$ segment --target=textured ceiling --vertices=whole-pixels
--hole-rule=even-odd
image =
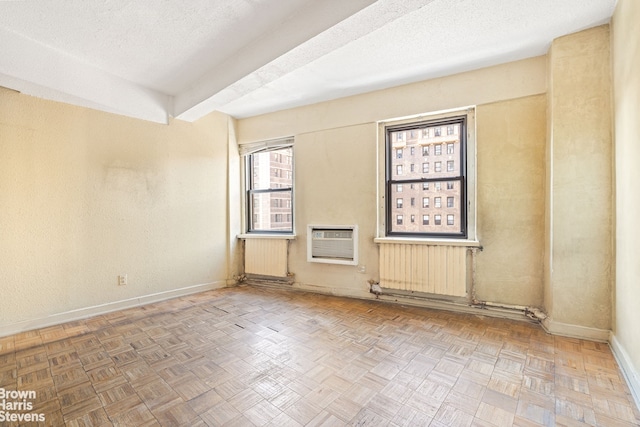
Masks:
[[[29,2],[0,1],[0,85],[29,94],[158,122],[166,122],[170,116],[192,121],[216,109],[240,118],[545,54],[553,38],[608,22],[615,8],[615,0],[226,0],[61,0]]]

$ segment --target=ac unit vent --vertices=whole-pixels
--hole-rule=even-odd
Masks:
[[[357,265],[357,225],[339,226],[328,226],[308,225],[307,257],[309,262],[315,262],[339,264],[352,265]]]

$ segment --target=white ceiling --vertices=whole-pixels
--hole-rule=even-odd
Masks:
[[[28,94],[163,123],[170,117],[193,121],[215,110],[241,118],[545,54],[553,38],[609,22],[617,0],[53,0],[49,1],[0,1],[0,85]]]

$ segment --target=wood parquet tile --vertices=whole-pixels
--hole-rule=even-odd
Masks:
[[[593,426],[640,426],[640,416],[607,344],[548,335],[536,324],[357,300],[245,285],[212,291],[0,338],[0,387],[6,390],[35,390],[32,412],[45,414],[48,426],[343,426]]]

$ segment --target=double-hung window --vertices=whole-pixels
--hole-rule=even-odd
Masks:
[[[240,149],[245,158],[246,184],[246,228],[248,233],[293,233],[293,150],[292,139],[282,140],[251,144]]]
[[[474,120],[473,108],[467,110],[438,115],[431,118],[404,119],[381,123],[380,133],[384,138],[384,197],[385,215],[380,224],[385,236],[394,237],[451,238],[463,239],[474,238],[471,234],[475,233],[475,212],[473,206],[475,199],[475,179],[469,180],[469,168],[473,173],[475,169],[475,155],[468,156],[470,135],[474,146]],[[396,203],[398,185],[412,190],[405,196],[423,199],[423,204],[400,205]],[[424,155],[430,155],[430,161],[434,166],[430,171],[425,161],[421,170],[407,172],[408,168],[403,167],[406,162],[418,161]],[[417,153],[416,158],[398,158],[396,154],[398,150]],[[396,221],[400,217],[421,217],[423,221]],[[400,134],[414,134],[418,136],[414,139],[401,138]],[[434,201],[433,205],[429,205],[430,198]]]

